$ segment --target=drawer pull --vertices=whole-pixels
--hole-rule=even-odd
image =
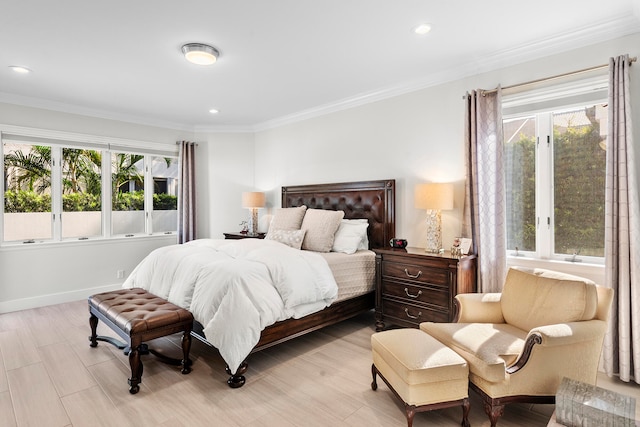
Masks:
[[[418,298],[422,293],[422,291],[420,290],[418,290],[418,293],[414,295],[410,294],[408,290],[408,288],[404,288],[405,293],[408,297],[413,298]]]
[[[405,267],[404,271],[407,276],[408,277],[414,279],[419,278],[422,273],[423,272],[419,270],[417,274],[415,275],[411,275]]]
[[[417,316],[412,316],[409,312],[408,308],[406,308],[404,309],[406,316],[412,319],[418,319],[421,315],[422,314],[420,310],[420,312],[418,312]]]

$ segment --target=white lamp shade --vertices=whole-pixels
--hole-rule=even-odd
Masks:
[[[242,206],[245,208],[260,208],[265,206],[265,194],[262,192],[243,192],[242,197]]]
[[[415,207],[419,209],[436,210],[449,210],[453,209],[454,193],[454,188],[453,183],[427,183],[423,184],[417,185],[415,191]]]

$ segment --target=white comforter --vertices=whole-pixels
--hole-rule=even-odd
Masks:
[[[235,372],[257,343],[264,328],[278,321],[293,317],[297,318],[319,310],[331,304],[337,298],[337,286],[330,269],[324,258],[315,253],[293,249],[275,241],[254,239],[230,240],[200,239],[185,244],[168,246],[154,250],[137,266],[123,284],[125,288],[140,287],[192,312],[196,320],[202,324],[208,341],[217,348],[232,372]]]

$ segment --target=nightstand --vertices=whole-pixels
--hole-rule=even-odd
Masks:
[[[263,239],[265,238],[266,234],[264,233],[253,234],[249,233],[232,232],[230,233],[223,233],[225,237],[225,239],[233,239],[235,240],[248,238]]]
[[[443,254],[433,254],[425,252],[425,249],[409,247],[405,249],[373,249],[376,253],[376,330],[381,331],[388,323],[404,327],[418,327],[421,322],[431,321],[436,322],[452,322],[455,316],[454,297],[459,293],[469,293],[476,292],[476,255],[469,255],[458,258],[452,256],[448,251]]]

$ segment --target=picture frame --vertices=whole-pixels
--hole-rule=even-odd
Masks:
[[[472,239],[470,238],[460,238],[460,247],[462,255],[468,255],[470,252],[472,244]]]
[[[468,255],[471,249],[472,239],[468,238],[456,237],[453,242],[451,250],[452,254],[456,256]]]

